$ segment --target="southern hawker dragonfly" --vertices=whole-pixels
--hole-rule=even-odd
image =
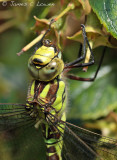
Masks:
[[[92,51],[87,38],[84,25],[82,25],[83,36],[84,40],[83,55],[74,61],[66,64],[63,62],[61,53],[53,43],[49,40],[44,39],[49,29],[45,34],[42,39],[42,46],[36,50],[36,51],[29,59],[28,64],[28,68],[33,78],[31,85],[29,86],[26,104],[6,104],[4,103],[0,104],[0,159],[3,160],[9,159],[10,160],[46,160],[44,159],[51,160],[98,160],[96,159],[105,160],[113,160],[117,159],[117,140],[105,137],[95,133],[79,127],[70,123],[66,122],[66,103],[67,99],[66,92],[66,87],[63,76],[65,76],[70,79],[76,80],[87,81],[93,81],[96,77],[98,72],[101,65],[102,58],[95,74],[93,78],[87,78],[77,77],[73,75],[67,73],[74,68],[82,67],[87,66],[94,64],[94,59]],[[87,44],[91,53],[92,59],[89,63],[82,63],[86,56],[85,46]],[[45,147],[42,145],[44,143]]]

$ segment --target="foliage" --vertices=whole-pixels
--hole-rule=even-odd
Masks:
[[[92,8],[97,15],[101,23],[106,27],[107,31],[111,33],[116,39],[117,37],[117,32],[116,27],[117,23],[116,18],[117,14],[116,9],[117,11],[117,4],[116,0],[99,0],[95,2],[96,1],[90,0],[89,0],[90,4],[91,4]]]

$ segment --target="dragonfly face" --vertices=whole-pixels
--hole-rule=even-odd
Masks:
[[[42,47],[38,48],[34,55],[31,56],[28,62],[28,67],[29,71],[33,77],[34,78],[41,81],[50,81],[57,77],[59,75],[60,75],[63,70],[64,66],[64,64],[61,58],[61,51],[60,53],[52,43],[48,40],[44,40],[43,43]]]

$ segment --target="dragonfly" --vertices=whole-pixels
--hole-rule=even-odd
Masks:
[[[102,62],[103,54],[99,64],[95,73],[94,77],[90,78],[85,78],[74,75],[69,73],[72,69],[81,67],[89,66],[94,64],[94,57],[89,43],[86,34],[85,27],[83,24],[81,25],[83,36],[84,41],[83,48],[83,54],[75,60],[71,62],[65,64],[62,59],[62,54],[60,50],[49,40],[45,38],[46,34],[50,31],[51,25],[50,22],[49,28],[46,32],[42,38],[40,42],[42,44],[29,59],[28,64],[28,69],[33,79],[28,89],[27,99],[25,104],[21,104],[17,103],[13,104],[9,103],[0,103],[0,159],[3,160],[7,159],[11,160],[46,160],[44,159],[51,160],[111,160],[109,159],[116,160],[117,158],[117,140],[102,136],[98,134],[85,129],[70,123],[66,121],[66,105],[67,101],[66,84],[64,80],[65,76],[70,79],[74,80],[85,81],[94,81],[99,71]],[[91,53],[92,59],[87,63],[82,62],[86,57],[86,44],[87,44]]]

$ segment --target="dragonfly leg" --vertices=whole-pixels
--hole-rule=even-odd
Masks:
[[[65,75],[68,76],[66,77],[73,80],[84,81],[94,81],[95,80],[100,69],[101,65],[102,64],[106,49],[106,47],[104,47],[101,58],[100,57],[100,61],[96,71],[93,77],[91,78],[86,78],[80,77],[73,75],[69,74]],[[93,64],[93,62],[88,62],[90,63],[82,63],[70,66],[68,68],[72,69],[73,68],[77,68],[87,66],[89,66]]]
[[[82,56],[80,52],[79,56],[80,54],[80,58],[78,55],[78,58],[75,60],[71,62],[66,64],[65,67],[66,68],[77,64],[86,58],[86,42],[88,46],[92,57],[91,63],[94,63],[94,58],[92,50],[86,35],[85,27],[82,23],[81,27],[82,29],[84,42],[83,43],[83,54]],[[81,48],[80,46],[80,50],[81,52]],[[88,64],[87,63],[87,65],[88,65]]]

